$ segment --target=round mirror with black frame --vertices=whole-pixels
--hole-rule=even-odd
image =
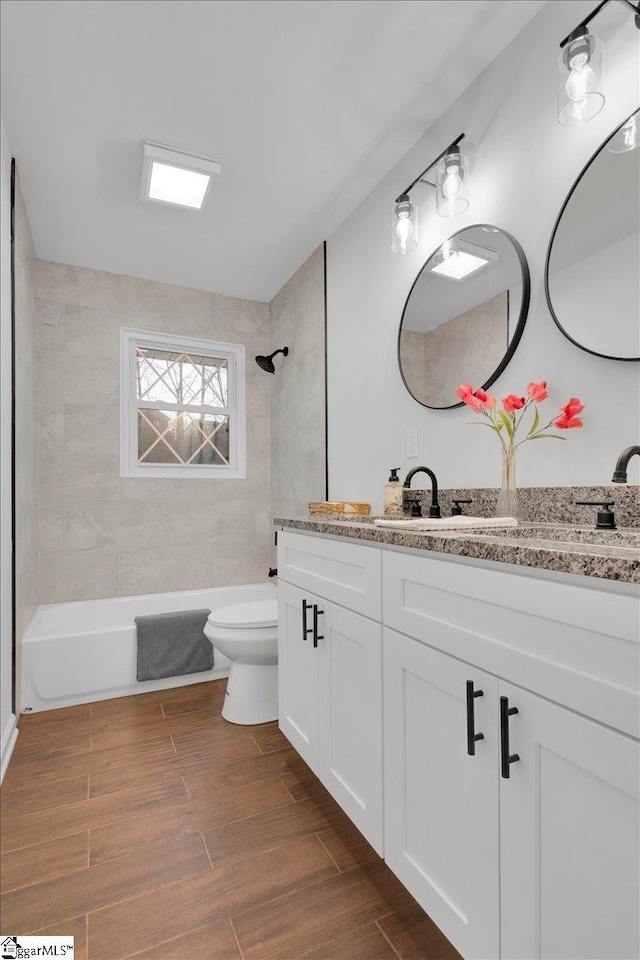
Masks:
[[[637,361],[640,356],[640,109],[625,120],[598,149],[581,172],[565,200],[553,230],[547,254],[545,273],[545,286],[548,305],[557,327],[574,345],[591,354],[611,360]]]
[[[448,409],[462,405],[455,392],[462,382],[486,389],[495,381],[510,361],[521,338],[529,307],[530,279],[526,257],[518,242],[507,232],[489,224],[477,224],[463,229],[450,237],[430,255],[416,278],[404,306],[398,334],[398,362],[404,385],[416,401],[430,409]]]

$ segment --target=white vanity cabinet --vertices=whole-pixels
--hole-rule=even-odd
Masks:
[[[385,755],[385,858],[394,871],[466,959],[503,957],[512,960],[609,960],[638,957],[640,771],[637,733],[638,713],[638,599],[591,586],[523,576],[519,571],[493,570],[385,550],[383,560],[384,620],[410,636],[384,628]],[[483,735],[469,755],[469,721],[475,732]],[[469,680],[483,696],[466,700]]]
[[[281,535],[280,718],[283,731],[429,915],[464,957],[515,960],[619,960],[639,957],[640,725],[640,649],[638,596],[631,588],[511,567],[468,562],[287,532]],[[323,610],[317,648],[302,639],[302,600]],[[384,736],[384,778],[382,774],[381,722]],[[381,822],[384,789],[384,847]]]
[[[385,774],[385,858],[390,867],[464,957],[499,958],[499,784],[497,774],[499,750],[495,719],[498,679],[386,628],[384,632]],[[467,731],[467,684],[472,683],[474,731]],[[472,741],[473,756],[468,754],[467,735],[483,737]]]
[[[638,745],[632,738],[589,720],[416,641],[384,629],[385,761],[385,858],[390,867],[465,958],[612,960],[638,957],[638,865],[640,809],[638,802]],[[508,740],[503,739],[500,708],[518,711],[508,717]],[[469,742],[475,733],[483,739]]]
[[[518,713],[510,718],[509,746],[521,759],[512,765],[509,779],[500,778],[501,918],[502,956],[519,960],[531,958],[578,958],[582,960],[626,960],[640,956],[639,916],[640,894],[638,875],[640,855],[640,826],[638,744],[630,738],[502,681],[498,691]]]
[[[333,561],[327,542],[282,533],[279,546],[279,721],[281,730],[379,854],[383,854],[382,673],[382,624],[333,602],[327,595],[338,594],[343,600],[345,588],[353,591],[355,601],[361,609],[380,609],[380,551],[339,543],[341,556]],[[348,588],[333,579],[346,566],[352,578]],[[282,579],[282,572],[315,588],[315,593]],[[299,577],[291,564],[293,558],[306,568]]]

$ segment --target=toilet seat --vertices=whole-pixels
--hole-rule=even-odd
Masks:
[[[208,622],[215,627],[220,627],[226,630],[257,630],[276,627],[278,622],[278,609],[277,598],[274,598],[226,606],[212,612],[208,618]]]
[[[277,595],[271,598],[231,605],[215,610],[210,614],[204,628],[204,634],[219,652],[231,661],[230,673],[221,717],[230,722],[250,725],[271,722],[278,718],[278,604]]]

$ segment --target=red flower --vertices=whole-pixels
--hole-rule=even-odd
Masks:
[[[583,426],[583,421],[577,417],[570,417],[566,415],[562,415],[554,421],[555,426],[560,429],[579,428]]]
[[[465,402],[467,395],[473,395],[473,387],[469,384],[462,384],[456,391],[456,395],[459,397]]]
[[[471,408],[475,412],[480,412],[484,407],[484,405],[474,394],[470,394],[465,397],[463,402]]]
[[[488,394],[480,388],[474,393],[473,388],[470,384],[462,384],[456,391],[456,395],[467,405],[477,413],[486,408],[491,409],[495,404],[495,398]]]
[[[496,402],[494,397],[486,393],[483,389],[480,388],[475,392],[475,396],[486,408],[490,409],[494,407]]]
[[[547,381],[542,381],[537,383],[533,382],[529,383],[527,390],[530,397],[537,403],[538,403],[546,399],[549,395],[547,389]]]
[[[503,398],[503,406],[505,411],[510,413],[523,408],[526,402],[524,397],[519,397],[513,394]]]
[[[585,407],[578,398],[572,397],[567,404],[560,408],[565,418],[570,419],[575,418]]]

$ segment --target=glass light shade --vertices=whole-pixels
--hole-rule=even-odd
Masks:
[[[603,86],[603,48],[600,40],[582,28],[583,32],[577,34],[561,49],[557,70],[558,122],[566,126],[578,126],[590,120],[598,114],[604,105],[605,98],[602,92]]]
[[[436,208],[439,215],[445,217],[454,217],[466,211],[469,206],[468,192],[469,184],[468,160],[460,151],[458,147],[452,147],[438,163],[436,167]]]
[[[613,153],[618,153],[629,152],[640,146],[640,112],[637,112],[626,121],[615,136],[611,139],[607,146],[608,150]]]
[[[405,255],[418,248],[418,213],[416,204],[405,194],[400,197],[394,205],[392,220],[392,239],[391,248],[394,253]]]

